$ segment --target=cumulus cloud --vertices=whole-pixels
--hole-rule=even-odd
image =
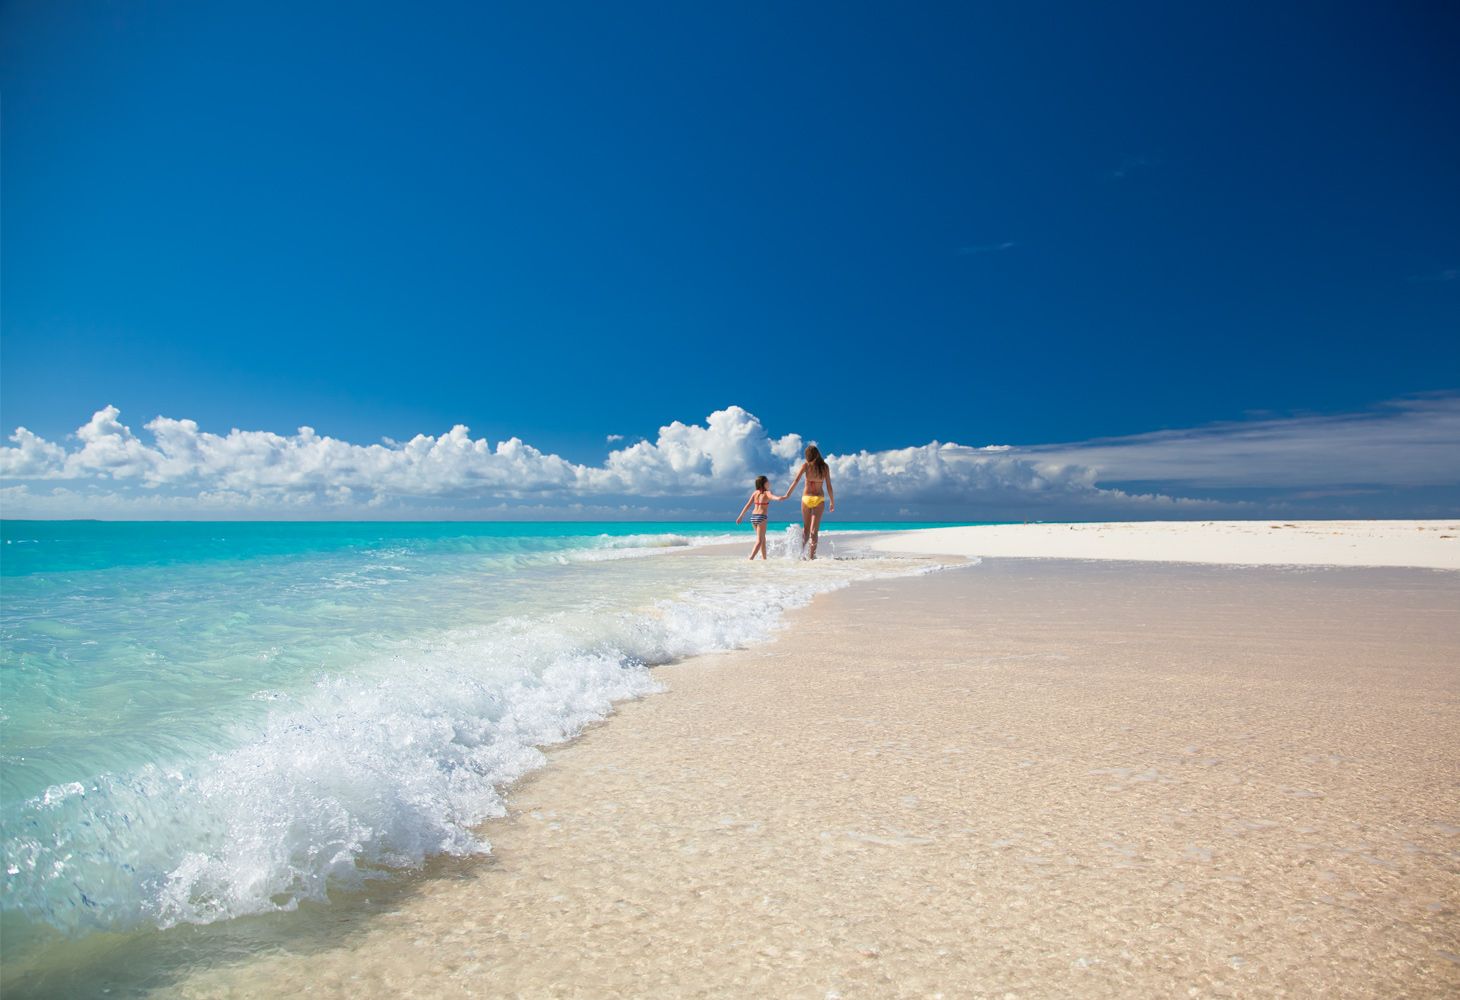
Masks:
[[[419,435],[409,441],[359,445],[300,427],[293,435],[234,429],[224,435],[202,430],[194,420],[157,417],[142,427],[150,440],[132,431],[115,407],[106,406],[77,430],[69,448],[19,427],[10,437],[14,447],[0,448],[0,478],[37,485],[53,480],[65,486],[7,494],[8,511],[81,513],[91,508],[114,516],[194,512],[199,516],[231,510],[245,514],[360,511],[379,517],[391,512],[494,511],[504,502],[521,509],[534,504],[565,511],[586,503],[599,512],[615,508],[588,501],[610,498],[649,499],[660,512],[693,513],[696,497],[718,502],[743,490],[758,473],[787,482],[805,447],[800,434],[770,435],[757,417],[737,405],[712,412],[702,424],[675,421],[660,428],[655,439],[615,448],[601,465],[581,465],[541,451],[514,437],[494,444],[459,425],[439,436]],[[861,495],[870,513],[872,500],[957,503],[987,492],[1119,498],[1125,495],[1097,488],[1087,470],[1011,458],[1003,453],[934,443],[917,449],[829,456],[836,484]]]
[[[27,481],[107,482],[161,495],[220,496],[240,505],[307,500],[326,504],[417,499],[575,497],[612,495],[691,496],[723,491],[760,471],[785,464],[801,450],[799,435],[771,438],[757,418],[737,405],[713,412],[703,425],[674,422],[661,428],[657,438],[614,450],[602,466],[584,466],[541,451],[515,437],[493,444],[460,424],[440,436],[419,435],[409,441],[361,445],[319,434],[307,425],[292,435],[234,429],[225,434],[203,431],[194,420],[158,417],[143,426],[152,439],[146,442],[121,420],[118,409],[107,405],[75,432],[73,448],[45,440],[22,426],[11,435],[12,447],[0,448],[0,479]]]
[[[358,445],[318,434],[306,425],[290,436],[264,431],[231,430],[226,436],[202,431],[194,421],[159,417],[145,425],[154,441],[146,444],[121,422],[115,406],[100,410],[74,434],[81,447],[69,452],[20,428],[10,437],[18,447],[0,449],[0,476],[13,479],[130,480],[146,488],[188,486],[262,496],[302,495],[344,490],[395,496],[439,496],[479,489],[513,496],[572,487],[582,470],[558,456],[545,454],[514,437],[492,446],[484,439],[472,439],[466,426],[458,425],[439,437],[420,435],[402,444]]]
[[[513,438],[492,443],[459,425],[442,434],[361,446],[301,426],[293,435],[234,429],[223,435],[203,430],[193,420],[156,417],[135,434],[114,406],[101,408],[63,444],[17,427],[0,453],[0,479],[17,484],[0,493],[7,516],[334,516],[505,517],[526,511],[584,517],[704,516],[745,490],[757,473],[788,483],[806,443],[799,434],[771,435],[757,417],[737,405],[716,410],[701,423],[670,422],[652,439],[613,449],[601,465],[577,464]],[[1352,487],[1377,483],[1398,486],[1460,485],[1460,397],[1433,397],[1398,402],[1367,414],[1247,422],[1065,445],[1023,447],[933,442],[909,448],[828,454],[840,510],[852,516],[996,519],[1027,517],[1192,516],[1242,510],[1234,502],[1178,494],[1225,487],[1302,488],[1291,500],[1359,496]]]
[[[10,436],[16,447],[0,448],[0,477],[11,478],[46,478],[63,466],[66,458],[65,449],[41,438],[21,426]]]
[[[713,493],[745,481],[774,465],[783,465],[802,450],[800,435],[790,434],[772,440],[758,419],[737,405],[710,414],[704,425],[675,422],[660,428],[655,442],[645,441],[611,452],[603,468],[583,469],[583,486],[595,492],[631,492],[656,496]]]

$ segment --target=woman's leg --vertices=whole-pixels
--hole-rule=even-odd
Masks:
[[[767,558],[767,524],[763,522],[757,526],[758,534],[758,542],[760,554],[763,561]]]
[[[819,529],[823,512],[823,505],[819,505],[809,514],[807,531],[809,535],[809,557],[815,560],[819,538]]]
[[[813,515],[812,510],[802,503],[803,527],[801,539],[801,552],[804,557],[808,543],[811,535],[813,519]]]

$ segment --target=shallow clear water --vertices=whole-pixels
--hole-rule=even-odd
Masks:
[[[858,578],[919,571],[920,564],[857,556],[855,536],[829,534],[822,549],[838,558],[808,563],[793,558],[795,528],[777,531],[770,565],[687,555],[694,547],[731,537],[748,546],[750,535],[718,524],[407,524],[2,522],[0,621],[0,832],[6,872],[0,891],[7,962],[82,941],[297,909],[437,858],[482,852],[479,823],[502,812],[501,787],[542,762],[538,747],[561,741],[608,712],[613,701],[653,691],[652,664],[767,638],[784,610]]]

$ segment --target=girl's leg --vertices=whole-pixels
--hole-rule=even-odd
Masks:
[[[767,548],[766,525],[764,522],[757,526],[758,530],[758,543],[761,557],[763,561],[767,558]]]
[[[809,534],[810,558],[815,560],[819,539],[819,529],[823,512],[823,507],[819,505],[809,516]]]
[[[810,509],[803,504],[802,506],[803,522],[803,527],[801,539],[801,546],[802,554],[805,554],[807,545],[810,538],[812,529],[813,515]]]

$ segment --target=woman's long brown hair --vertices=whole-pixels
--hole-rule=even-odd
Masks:
[[[818,478],[825,480],[827,473],[827,465],[816,445],[809,445],[805,450],[805,460],[809,470],[816,474]]]

